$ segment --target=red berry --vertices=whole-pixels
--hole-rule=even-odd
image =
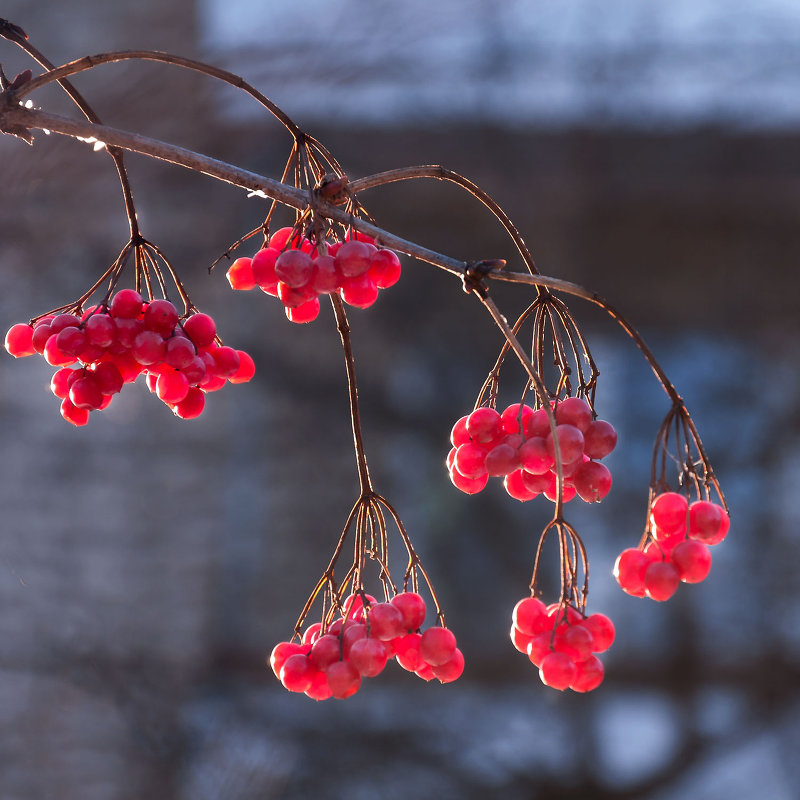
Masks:
[[[106,313],[102,312],[98,312],[87,318],[83,324],[83,328],[86,335],[87,342],[98,347],[106,348],[111,346],[116,339],[116,325],[114,319]]]
[[[328,683],[331,690],[332,696],[338,699],[344,699],[351,696],[357,692],[360,687],[361,681],[361,676],[355,666],[348,661],[339,661],[330,665],[325,671]]]
[[[362,677],[373,677],[382,672],[387,662],[388,655],[386,645],[378,639],[371,637],[361,639],[353,643],[350,649],[348,658]]]
[[[335,255],[335,261],[336,267],[340,274],[346,277],[351,277],[363,275],[369,270],[372,258],[372,254],[366,243],[350,240],[343,243]]]
[[[519,449],[520,462],[523,469],[532,474],[537,475],[546,474],[554,465],[554,457],[547,447],[545,438],[534,436],[525,441]]]
[[[575,426],[568,424],[559,424],[556,429],[559,444],[561,452],[561,459],[562,465],[569,464],[580,459],[584,453],[584,440],[582,432]],[[550,432],[545,440],[548,453],[555,459],[555,453],[554,440]]]
[[[313,643],[309,654],[309,658],[317,669],[322,670],[326,669],[329,665],[341,659],[341,652],[342,646],[339,637],[328,633],[321,636]]]
[[[16,358],[32,355],[37,351],[33,345],[33,328],[30,324],[20,323],[12,326],[7,333],[5,339],[5,347],[8,352]]]
[[[582,624],[592,633],[593,639],[593,644],[592,648],[593,652],[598,653],[606,651],[613,643],[615,636],[615,629],[613,623],[610,618],[603,614],[599,613],[594,613],[586,618]]]
[[[226,273],[226,277],[232,289],[245,291],[254,289],[256,285],[251,258],[245,257],[240,257],[233,262]]]
[[[80,409],[85,409],[94,410],[99,408],[103,401],[103,395],[92,373],[86,373],[85,375],[74,380],[71,384],[69,392],[69,398],[73,405]]]
[[[280,281],[292,288],[298,288],[307,284],[311,279],[314,269],[314,264],[312,259],[308,254],[298,250],[286,250],[277,257],[275,264],[275,273]]]
[[[236,372],[228,378],[230,383],[235,384],[248,382],[254,377],[255,371],[255,364],[251,356],[246,352],[242,350],[236,350],[239,357],[240,365]]]
[[[592,654],[593,648],[593,637],[589,629],[582,624],[582,623],[570,625],[559,625],[553,643],[554,650],[566,653],[576,663],[584,660]]]
[[[530,434],[529,428],[531,419],[534,413],[533,409],[529,405],[516,403],[507,407],[501,414],[501,421],[503,430],[507,433],[518,434],[522,434],[527,438]]]
[[[305,692],[309,687],[317,671],[308,656],[301,653],[297,653],[288,657],[284,662],[280,672],[280,680],[286,689],[293,692]]]
[[[109,308],[110,313],[116,318],[133,319],[138,318],[142,310],[143,300],[140,293],[132,289],[121,289],[112,298]]]
[[[463,655],[460,649],[456,648],[451,658],[443,664],[432,667],[433,675],[443,684],[453,682],[463,674],[465,664]]]
[[[42,320],[35,324],[32,334],[32,345],[35,351],[40,354],[43,354],[45,349],[46,343],[51,334],[49,323]]]
[[[162,401],[170,405],[176,405],[185,399],[190,389],[188,381],[183,373],[173,369],[169,369],[161,372],[158,376],[156,384],[156,394]]]
[[[471,441],[466,425],[468,417],[463,415],[454,425],[451,431],[450,440],[453,447],[456,448]]]
[[[56,335],[56,346],[63,354],[77,357],[86,345],[86,337],[84,331],[74,326],[70,326],[62,329]]]
[[[645,592],[651,599],[662,602],[670,598],[676,590],[680,581],[680,575],[677,567],[668,561],[654,561],[646,567],[644,579]]]
[[[586,455],[593,459],[600,459],[612,452],[616,445],[618,437],[615,428],[608,421],[598,419],[590,423],[588,427],[584,432],[584,451]]]
[[[573,690],[579,692],[586,692],[591,691],[598,687],[604,678],[604,668],[600,659],[595,656],[591,656],[583,661],[575,664],[576,670],[575,674],[569,686]]]
[[[674,492],[664,492],[655,498],[652,505],[650,514],[653,524],[666,536],[681,534],[685,535],[687,520],[688,502],[685,496]]]
[[[504,486],[509,496],[522,502],[526,502],[538,496],[539,492],[530,490],[525,483],[524,470],[518,468],[504,477]]]
[[[463,476],[470,479],[478,479],[487,474],[486,462],[487,454],[486,450],[480,445],[474,442],[469,442],[458,447],[455,455],[454,464],[455,469]]]
[[[572,659],[567,655],[561,652],[551,652],[542,659],[540,667],[540,678],[544,684],[551,687],[562,691],[569,687],[576,675],[576,666]]]
[[[496,439],[501,435],[502,429],[502,423],[500,415],[494,408],[482,407],[473,411],[467,418],[466,427],[468,433],[472,440],[481,443],[489,443]]]
[[[526,651],[530,661],[536,666],[540,667],[543,660],[549,653],[553,652],[551,648],[552,634],[549,630],[537,634],[531,637]]]
[[[642,598],[645,594],[645,571],[652,561],[643,552],[635,548],[627,548],[617,557],[613,572],[615,578],[625,593]]]
[[[311,281],[311,285],[315,292],[319,294],[330,294],[338,291],[341,287],[342,278],[336,270],[334,258],[329,255],[319,255],[314,261],[315,268]]]
[[[366,308],[372,305],[376,301],[379,291],[377,286],[368,274],[360,274],[360,275],[344,278],[342,284],[340,293],[343,300],[350,305],[360,308]]]
[[[514,626],[523,633],[531,636],[546,629],[547,625],[547,610],[545,605],[540,599],[532,597],[527,597],[519,601],[515,606],[512,614],[512,618]]]
[[[424,621],[426,614],[426,605],[424,599],[418,594],[414,592],[403,592],[395,596],[391,601],[391,605],[400,611],[402,619],[402,626],[404,633],[409,630],[414,631],[420,628]]]
[[[195,357],[197,353],[195,345],[185,336],[181,335],[175,335],[166,340],[165,347],[164,362],[175,369],[182,369],[189,365]]]
[[[515,648],[522,653],[527,653],[529,645],[530,645],[534,637],[523,633],[514,625],[512,623],[510,630],[510,638]]]
[[[286,308],[296,308],[317,299],[316,293],[310,284],[308,284],[295,288],[293,288],[281,281],[277,284],[277,296]]]
[[[327,677],[324,672],[319,671],[315,673],[310,685],[305,691],[306,696],[317,701],[322,701],[328,699],[333,695],[328,684]]]
[[[514,470],[519,467],[519,457],[517,449],[506,443],[501,442],[486,453],[485,460],[485,467],[489,476],[505,476]]]
[[[402,668],[408,671],[416,671],[424,662],[420,653],[420,648],[421,634],[417,633],[411,633],[396,640],[395,645],[395,658]]]
[[[401,273],[401,264],[399,259],[394,251],[387,249],[380,249],[372,256],[369,269],[369,274],[372,279],[379,288],[388,288],[395,284],[399,280]]]
[[[587,402],[582,398],[574,397],[568,397],[557,404],[554,409],[557,425],[568,424],[579,429],[582,433],[587,430],[592,421],[592,414],[591,409]]]
[[[215,365],[215,374],[226,379],[235,374],[238,370],[240,365],[240,361],[238,353],[235,349],[228,346],[221,346],[211,351]]]
[[[420,646],[420,652],[424,661],[431,666],[437,666],[443,664],[451,658],[456,648],[456,639],[454,635],[448,628],[434,627],[426,630],[422,635]]]
[[[700,500],[692,503],[689,509],[689,538],[708,544],[717,544],[722,537],[718,538],[723,522],[722,515],[725,509],[714,503]]]
[[[277,296],[277,287],[279,279],[275,271],[275,266],[277,258],[280,254],[278,249],[269,247],[261,250],[256,253],[252,260],[251,265],[254,281],[264,292],[273,296]]]
[[[51,379],[50,386],[52,393],[61,400],[68,397],[71,384],[80,376],[83,370],[66,367],[62,367],[54,373]]]
[[[318,317],[320,310],[320,303],[318,297],[314,297],[295,307],[286,307],[285,312],[288,319],[292,322],[300,324],[311,322]]]
[[[156,364],[163,361],[166,351],[166,344],[161,334],[152,330],[144,330],[137,334],[133,341],[131,352],[134,358],[141,364],[147,366]]]
[[[68,397],[62,400],[60,408],[60,413],[65,420],[76,426],[82,426],[88,423],[90,411],[86,408],[77,408]]]
[[[165,299],[156,299],[148,303],[145,309],[143,321],[146,329],[156,331],[163,336],[170,336],[179,318],[178,312],[173,303]]]
[[[697,583],[703,581],[707,576],[710,570],[712,561],[711,553],[707,545],[700,541],[690,539],[682,541],[674,547],[670,554],[670,559],[677,568],[682,582],[689,583]]]
[[[372,604],[367,612],[369,636],[382,640],[387,641],[402,635],[408,631],[403,626],[403,616],[400,610],[389,602]]]
[[[480,477],[474,479],[465,477],[455,468],[449,471],[451,482],[461,491],[467,494],[475,494],[479,492],[485,487],[488,482],[488,473],[485,473]]]
[[[46,342],[43,355],[48,364],[52,366],[68,366],[75,363],[76,360],[75,356],[63,353],[58,347],[57,342],[58,333],[51,333]]]
[[[213,319],[209,315],[202,313],[196,313],[185,319],[182,325],[185,335],[199,348],[208,347],[214,340],[216,336],[216,326]]]
[[[279,252],[285,248],[291,239],[294,232],[294,228],[286,226],[276,231],[270,238],[268,243],[270,248],[272,248]]]
[[[276,676],[280,679],[280,670],[287,659],[292,655],[303,652],[303,648],[299,643],[293,642],[279,642],[273,649],[269,661],[271,667]]]
[[[586,502],[599,502],[609,493],[612,483],[612,477],[610,471],[602,464],[596,461],[588,461],[580,465],[573,474],[571,480],[579,496]]]

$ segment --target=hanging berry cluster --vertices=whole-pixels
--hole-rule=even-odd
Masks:
[[[585,337],[560,295],[576,296],[600,307],[633,340],[673,404],[656,437],[644,532],[637,547],[622,551],[613,572],[626,593],[665,601],[680,584],[704,581],[712,564],[709,548],[724,539],[730,526],[725,500],[685,404],[637,331],[618,311],[594,293],[570,283],[540,275],[518,230],[494,200],[467,178],[438,166],[402,168],[350,182],[333,155],[248,82],[202,63],[155,52],[107,53],[56,68],[35,50],[19,27],[0,19],[0,36],[18,45],[46,69],[35,79],[29,69],[8,82],[0,69],[0,131],[32,143],[37,129],[78,137],[109,153],[119,176],[132,238],[114,263],[79,300],[9,329],[5,348],[16,358],[40,353],[56,371],[50,386],[62,403],[62,416],[75,425],[85,425],[91,411],[106,408],[121,387],[144,373],[148,387],[181,418],[200,415],[208,392],[252,378],[254,362],[245,352],[222,345],[211,317],[196,310],[171,264],[140,234],[123,148],[182,165],[240,187],[271,202],[261,225],[234,243],[216,263],[253,236],[263,234],[263,244],[253,256],[236,258],[226,273],[233,290],[259,289],[279,298],[290,321],[303,324],[319,317],[321,296],[329,295],[344,351],[360,491],[325,570],[305,602],[290,639],[274,646],[269,664],[286,689],[319,700],[352,696],[365,678],[378,676],[391,658],[423,679],[447,683],[461,676],[465,661],[446,622],[430,579],[396,510],[372,488],[362,435],[350,331],[344,304],[365,309],[401,277],[398,250],[450,272],[484,306],[505,341],[471,411],[453,426],[447,464],[452,483],[467,495],[482,491],[491,477],[502,478],[506,494],[524,503],[542,494],[553,503],[553,517],[539,536],[529,594],[514,607],[510,637],[515,648],[527,655],[547,686],[587,693],[601,685],[605,670],[598,656],[614,642],[614,624],[603,613],[587,613],[588,557],[582,538],[564,517],[564,505],[576,496],[596,504],[609,494],[613,478],[602,460],[614,450],[618,437],[612,424],[596,417],[595,398],[599,374]],[[292,138],[291,152],[278,182],[180,148],[106,127],[67,79],[72,74],[127,59],[145,59],[195,70],[241,89],[282,123]],[[466,191],[494,215],[516,246],[527,272],[505,271],[504,260],[457,261],[381,230],[359,201],[359,191],[411,178],[447,181]],[[90,122],[65,121],[22,101],[26,94],[56,80]],[[525,286],[537,295],[511,326],[489,295],[492,280]],[[540,573],[547,541],[557,544],[560,586],[557,599],[548,605],[541,598]],[[511,350],[527,375],[503,411],[498,410],[501,371]],[[389,551],[389,528],[398,534],[408,556],[402,582],[391,579]],[[279,203],[295,209],[294,224],[269,233]],[[132,253],[134,257],[134,288],[117,288]],[[184,305],[181,311],[167,298],[169,278]],[[347,544],[352,545],[353,561],[342,571],[338,564]],[[433,624],[423,628],[429,609],[420,591],[430,594]],[[530,325],[530,347],[523,347],[518,336]],[[320,605],[319,621],[307,623],[311,610]],[[677,475],[667,475],[667,464],[677,465]],[[107,284],[100,302],[90,299]]]
[[[389,249],[378,249],[371,237],[356,233],[350,240],[313,243],[311,239],[295,236],[296,230],[289,226],[276,231],[269,239],[267,246],[259,250],[252,258],[244,257],[236,259],[226,273],[231,287],[236,290],[251,290],[257,286],[265,293],[279,298],[290,321],[297,323],[307,323],[317,318],[320,312],[320,296],[338,293],[346,304],[360,308],[369,308],[377,299],[379,291],[395,284],[400,279],[401,265],[397,254]]]

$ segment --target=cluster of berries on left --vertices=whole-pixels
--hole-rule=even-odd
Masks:
[[[343,603],[342,614],[323,630],[321,622],[312,624],[303,633],[300,642],[286,641],[277,644],[270,655],[270,666],[287,690],[304,694],[317,701],[331,698],[344,699],[358,692],[363,678],[375,677],[383,671],[389,659],[394,658],[402,668],[427,681],[437,678],[441,683],[449,683],[461,676],[464,668],[464,658],[456,642],[456,637],[447,627],[435,626],[420,631],[427,613],[424,598],[414,592],[403,592],[396,595],[388,602],[379,603],[369,595],[350,595]]]
[[[215,322],[209,315],[195,312],[182,319],[173,303],[165,299],[144,300],[139,292],[132,289],[120,289],[107,304],[93,306],[80,315],[69,313],[48,314],[35,320],[34,324],[18,323],[10,328],[5,337],[5,349],[16,358],[40,353],[50,365],[58,368],[51,380],[51,390],[61,401],[61,414],[66,421],[78,426],[86,425],[91,411],[105,409],[125,383],[132,383],[143,373],[149,389],[173,410],[176,416],[186,419],[198,417],[204,409],[206,393],[220,389],[226,382],[239,383],[250,381],[255,371],[253,359],[244,351],[221,345],[218,341]]]

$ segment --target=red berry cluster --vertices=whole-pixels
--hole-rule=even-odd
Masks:
[[[463,492],[473,494],[483,490],[491,476],[503,477],[505,489],[510,496],[521,501],[529,501],[541,493],[555,503],[557,493],[554,442],[545,408],[536,409],[524,404],[512,404],[501,413],[490,407],[481,407],[456,422],[451,433],[451,448],[446,461],[452,483]],[[611,472],[599,461],[616,447],[617,434],[613,426],[604,420],[595,420],[587,402],[581,398],[571,397],[556,403],[553,408],[557,425],[556,430],[561,452],[564,479],[563,498],[565,503],[577,495],[586,502],[599,502],[609,493],[612,481]]]
[[[108,305],[92,307],[81,316],[65,313],[43,316],[32,325],[21,323],[13,325],[6,335],[5,348],[16,358],[40,353],[51,366],[59,367],[51,381],[51,390],[60,400],[62,418],[75,425],[86,425],[91,411],[106,408],[125,383],[132,382],[145,373],[148,387],[180,417],[186,419],[198,417],[204,409],[205,393],[220,389],[226,382],[239,383],[249,381],[255,369],[252,359],[246,352],[217,344],[215,321],[207,314],[195,313],[181,321],[174,304],[164,298],[147,301],[135,290],[123,289],[115,293]]]
[[[614,641],[615,631],[613,623],[607,616],[597,613],[585,617],[571,605],[565,608],[557,603],[547,606],[538,598],[528,597],[519,601],[514,609],[510,638],[516,649],[528,655],[531,662],[539,668],[540,679],[546,685],[559,690],[571,689],[578,692],[588,692],[598,687],[604,678],[604,666],[595,654],[606,651]]]
[[[360,234],[343,242],[331,242],[321,249],[309,239],[293,237],[294,229],[286,227],[279,230],[269,238],[268,245],[257,252],[252,258],[245,257],[235,260],[226,274],[231,287],[236,290],[251,290],[257,286],[266,293],[279,298],[284,305],[288,320],[298,323],[312,322],[318,315],[320,310],[319,295],[339,293],[344,302],[360,308],[370,307],[377,298],[379,290],[394,285],[400,278],[401,264],[395,252],[389,249],[378,249],[370,237]]]
[[[650,510],[651,539],[644,549],[628,548],[617,557],[613,573],[623,591],[637,597],[647,596],[656,601],[665,601],[674,594],[680,582],[695,583],[703,581],[710,571],[712,558],[709,546],[717,544],[725,538],[729,529],[729,517],[723,506],[701,499],[690,504],[684,495],[673,492],[664,492],[655,497]]]
[[[443,627],[432,627],[420,632],[426,613],[425,600],[415,592],[402,592],[389,602],[379,603],[366,594],[367,606],[359,595],[352,595],[344,601],[342,616],[333,621],[323,633],[320,622],[309,626],[302,635],[301,642],[285,641],[276,645],[270,657],[270,665],[286,689],[293,692],[301,692],[318,701],[332,698],[345,699],[359,691],[362,680],[380,674],[392,656],[405,669],[428,681],[436,677],[442,684],[456,680],[463,672],[464,658],[451,631]]]

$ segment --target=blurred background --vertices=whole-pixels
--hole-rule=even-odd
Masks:
[[[404,165],[439,163],[470,176],[509,212],[544,272],[581,283],[608,298],[638,325],[690,408],[731,506],[732,528],[704,584],[682,587],[667,605],[625,596],[610,576],[615,555],[638,542],[644,520],[652,443],[669,402],[629,340],[594,308],[570,299],[601,370],[596,410],[618,428],[621,443],[609,459],[616,485],[601,506],[568,505],[568,517],[586,541],[591,564],[590,607],[617,622],[617,642],[605,656],[606,680],[590,697],[549,690],[507,639],[511,608],[527,592],[538,535],[549,516],[549,504],[512,502],[497,485],[469,498],[451,486],[443,466],[452,422],[469,410],[502,342],[483,311],[450,277],[405,258],[403,279],[369,311],[350,314],[370,466],[376,488],[396,505],[435,583],[468,662],[464,677],[451,685],[427,684],[391,665],[350,700],[318,703],[285,692],[263,662],[275,643],[290,636],[297,614],[322,571],[357,493],[342,356],[331,314],[308,326],[290,325],[274,298],[229,292],[222,268],[208,276],[206,267],[264,216],[264,201],[197,175],[135,156],[127,157],[143,232],[174,261],[197,306],[214,315],[225,342],[253,353],[259,370],[254,381],[211,395],[202,419],[180,422],[140,385],[129,387],[82,430],[62,422],[42,359],[4,360],[0,375],[0,509],[0,799],[7,800],[398,798],[750,798],[793,799],[800,784],[800,586],[798,564],[797,260],[800,253],[800,94],[797,90],[800,7],[791,1],[518,0],[423,3],[219,0],[40,3],[6,0],[3,11],[55,63],[114,49],[161,49],[209,61],[243,75],[331,149],[352,178]],[[114,259],[128,236],[117,180],[108,157],[72,140],[38,136],[33,149],[7,136],[0,143],[1,324],[6,328],[79,296]],[[234,89],[161,64],[106,65],[74,80],[105,122],[189,147],[276,178],[290,146],[280,126]],[[422,181],[366,192],[361,198],[381,226],[456,258],[515,258],[496,221],[458,188]],[[13,44],[0,42],[0,61],[9,76],[34,65]],[[51,86],[33,98],[47,110],[75,113]],[[506,287],[495,296],[510,317],[529,301]],[[514,402],[522,379],[510,367],[500,402]]]

